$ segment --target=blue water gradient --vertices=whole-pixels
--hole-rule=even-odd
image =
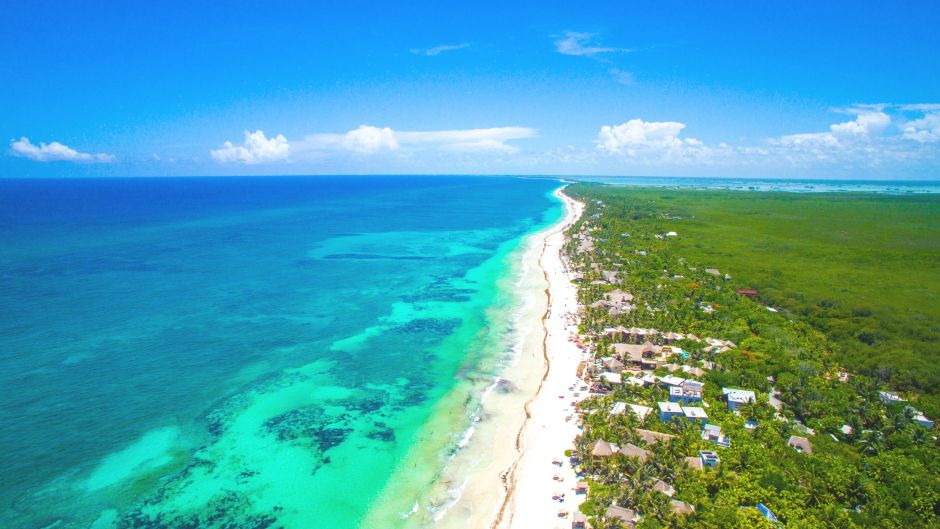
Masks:
[[[485,177],[244,178],[0,180],[0,440],[0,527],[309,527],[311,516],[334,527],[354,527],[399,461],[431,408],[472,360],[473,351],[462,349],[473,340],[500,270],[491,263],[519,243],[522,237],[558,219],[561,207],[549,194],[559,184],[553,180]]]

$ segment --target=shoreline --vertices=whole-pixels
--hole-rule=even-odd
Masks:
[[[546,435],[561,438],[566,448],[570,448],[576,432],[575,421],[565,422],[564,415],[553,410],[546,413],[545,401],[557,390],[558,381],[569,386],[581,355],[569,338],[564,321],[567,306],[575,310],[576,287],[567,279],[560,253],[564,240],[564,232],[580,217],[583,207],[563,193],[563,186],[552,193],[563,203],[563,216],[551,225],[532,235],[523,254],[522,273],[515,287],[522,300],[520,310],[513,323],[515,357],[499,374],[495,381],[502,389],[488,391],[480,404],[479,419],[471,425],[473,432],[467,443],[450,459],[433,492],[424,499],[441,502],[431,517],[409,516],[406,527],[462,528],[504,528],[515,519],[527,520],[519,526],[532,527],[527,514],[534,498],[540,498],[538,509],[544,511],[551,503],[552,488],[559,484],[553,480],[550,461],[543,462],[548,471],[548,482],[540,486],[534,482],[541,475],[530,471],[529,455]],[[563,508],[572,510],[574,473],[562,484],[572,489]],[[550,416],[555,424],[551,432],[537,431]],[[572,356],[570,370],[560,363],[562,355]],[[568,344],[577,354],[570,355],[559,344]],[[563,448],[556,456],[563,457]]]
[[[538,263],[545,281],[545,309],[540,320],[542,335],[541,349],[544,361],[544,370],[537,390],[524,406],[526,419],[517,434],[516,447],[518,455],[508,475],[509,481],[500,511],[489,527],[496,529],[509,528],[548,527],[569,524],[583,498],[574,493],[577,477],[564,455],[565,450],[571,448],[578,431],[573,406],[580,399],[575,372],[583,354],[569,338],[577,328],[572,317],[577,307],[577,291],[561,255],[565,232],[583,213],[584,205],[567,196],[562,188],[555,193],[565,204],[566,214],[561,226],[544,236]],[[552,498],[561,492],[565,498],[560,502]],[[568,516],[559,516],[566,511]]]
[[[543,290],[545,297],[545,304],[540,319],[542,333],[541,348],[543,371],[534,394],[524,404],[525,419],[516,433],[514,446],[518,456],[511,466],[500,475],[504,486],[502,502],[490,526],[494,529],[505,526],[507,522],[511,528],[515,516],[514,501],[519,483],[518,473],[519,467],[526,453],[526,440],[530,424],[533,418],[532,405],[543,397],[546,382],[552,373],[552,356],[549,351],[549,338],[551,334],[548,323],[551,317],[553,294],[553,282],[545,263],[546,257],[558,259],[560,264],[560,253],[550,251],[550,240],[556,237],[561,238],[557,250],[559,250],[564,240],[564,232],[581,216],[577,205],[563,193],[563,187],[553,194],[564,202],[565,214],[559,225],[553,227],[541,240],[541,246],[537,262],[546,286]]]
[[[491,527],[494,519],[505,506],[510,485],[514,482],[510,475],[522,452],[524,437],[521,432],[529,418],[526,410],[537,394],[548,369],[543,319],[549,314],[549,284],[544,261],[549,239],[553,236],[563,242],[563,233],[578,217],[571,203],[560,192],[564,187],[560,186],[552,192],[562,208],[560,217],[528,236],[519,249],[516,275],[505,277],[507,293],[514,301],[513,314],[498,314],[506,308],[496,308],[491,317],[497,322],[508,316],[505,344],[504,360],[492,359],[505,364],[491,374],[477,396],[458,390],[444,399],[419,436],[427,440],[438,438],[428,445],[442,448],[449,439],[457,444],[447,453],[440,453],[442,467],[431,475],[421,470],[415,457],[426,458],[430,452],[416,445],[392,478],[372,510],[361,522],[362,527],[440,528]],[[470,421],[464,430],[441,435],[457,415],[469,414]],[[427,482],[426,486],[416,490],[417,482]],[[478,376],[469,385],[482,382]],[[456,399],[467,400],[461,406]]]
[[[571,467],[561,468],[551,464],[552,459],[564,460],[564,450],[572,447],[577,432],[576,419],[566,420],[566,415],[572,415],[573,393],[567,389],[575,379],[576,369],[582,353],[569,338],[576,329],[568,326],[569,314],[576,310],[576,290],[561,258],[565,232],[583,213],[583,205],[564,194],[561,186],[553,193],[564,205],[563,217],[532,237],[523,258],[524,272],[518,285],[518,294],[526,298],[514,328],[519,349],[515,360],[504,368],[497,379],[513,390],[490,392],[481,404],[480,420],[471,427],[475,430],[471,440],[450,462],[441,482],[452,484],[448,505],[426,525],[441,529],[466,528],[552,527],[563,519],[568,526],[576,506],[583,498],[574,495],[576,477]],[[552,495],[565,492],[565,503],[553,502]],[[567,518],[558,518],[559,510],[570,512]],[[564,480],[554,480],[555,473]]]

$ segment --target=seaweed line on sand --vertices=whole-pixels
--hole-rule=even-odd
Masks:
[[[548,285],[544,290],[546,298],[546,307],[541,317],[541,323],[543,332],[542,343],[542,351],[544,370],[535,393],[525,402],[524,409],[526,417],[516,436],[515,447],[517,454],[515,459],[511,466],[500,474],[501,479],[504,489],[504,497],[496,516],[490,527],[495,529],[501,525],[507,508],[511,503],[516,486],[515,473],[524,453],[522,442],[522,438],[531,418],[530,406],[541,393],[544,383],[548,377],[551,369],[551,363],[548,353],[548,338],[549,334],[547,321],[551,314],[551,281],[543,263],[548,244],[548,239],[560,231],[564,232],[577,219],[571,219],[566,211],[566,218],[562,225],[546,234],[542,242],[542,246],[538,261],[539,268],[542,270],[544,279]],[[562,188],[555,193],[567,203],[571,199],[564,194]],[[510,515],[509,523],[513,517]]]

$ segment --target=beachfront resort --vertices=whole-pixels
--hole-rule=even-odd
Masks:
[[[564,420],[576,422],[577,432],[566,451],[543,463],[558,466],[556,491],[543,499],[546,509],[557,511],[558,527],[817,527],[800,516],[814,506],[812,494],[824,495],[821,482],[807,482],[802,473],[836,466],[849,450],[874,455],[873,441],[900,429],[925,442],[932,435],[933,421],[896,393],[882,387],[878,393],[879,415],[895,427],[881,431],[851,419],[838,419],[804,407],[795,400],[791,373],[746,367],[747,361],[760,353],[753,330],[772,324],[786,330],[769,339],[784,344],[795,337],[821,340],[773,307],[760,304],[760,291],[735,284],[731,275],[703,263],[693,263],[669,252],[670,241],[682,236],[680,230],[656,231],[657,222],[632,222],[630,232],[622,231],[603,203],[577,187],[573,196],[586,201],[586,213],[568,232],[563,257],[570,281],[577,286],[578,303],[568,316],[579,358],[567,395],[573,410]],[[827,386],[831,392],[848,392],[854,375],[829,359],[803,353],[804,370],[813,360],[814,383]],[[868,506],[847,494],[835,519],[864,519]],[[801,469],[787,478],[777,475],[765,460],[772,460],[781,468]],[[785,480],[794,479],[805,490],[789,492]],[[855,470],[846,471],[845,480],[864,480]],[[747,350],[729,337],[744,338]],[[750,330],[733,329],[745,320]]]

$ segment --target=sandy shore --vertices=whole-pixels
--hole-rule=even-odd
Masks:
[[[519,286],[521,292],[533,293],[516,323],[520,350],[516,361],[503,372],[502,377],[515,391],[490,394],[483,405],[483,419],[477,425],[473,440],[452,464],[448,474],[462,477],[451,482],[460,490],[453,503],[433,525],[440,528],[570,527],[572,515],[583,498],[574,494],[576,476],[566,461],[559,467],[552,460],[564,461],[564,451],[572,447],[577,430],[573,404],[578,398],[570,388],[576,381],[576,368],[583,354],[569,338],[577,330],[572,318],[576,308],[576,290],[561,258],[565,230],[580,217],[584,207],[559,191],[555,194],[565,203],[565,216],[560,222],[536,236],[524,257],[526,271]],[[551,498],[560,493],[565,494],[562,502]]]
[[[500,373],[500,383],[490,388],[482,402],[479,417],[465,441],[411,513],[402,520],[404,527],[447,529],[451,528],[570,527],[571,517],[558,518],[559,511],[575,512],[582,498],[574,495],[575,476],[566,461],[562,467],[552,464],[553,459],[563,461],[565,450],[571,448],[577,431],[573,414],[575,395],[568,388],[573,384],[581,352],[569,339],[576,330],[570,315],[576,308],[576,289],[564,267],[560,254],[564,241],[564,230],[579,218],[584,207],[559,191],[555,194],[565,203],[565,215],[560,221],[531,237],[523,254],[522,273],[514,288],[526,300],[513,321],[515,360]],[[554,493],[565,493],[564,502],[552,501]],[[398,512],[405,514],[407,507],[399,504]],[[408,480],[408,475],[403,474],[394,479]],[[378,526],[367,521],[365,527]]]
[[[543,324],[546,371],[541,388],[528,405],[529,417],[521,431],[519,456],[515,464],[513,482],[501,515],[492,526],[513,528],[548,527],[568,528],[583,496],[575,495],[576,475],[564,456],[565,450],[573,448],[573,441],[578,433],[577,418],[573,404],[585,395],[579,391],[576,369],[582,358],[582,352],[571,339],[577,328],[574,318],[577,309],[576,288],[560,254],[565,240],[562,228],[546,236],[540,264],[548,284],[550,303]],[[566,205],[565,228],[578,219],[584,206],[559,192]],[[564,493],[564,501],[560,502],[552,499],[558,493]],[[552,462],[561,461],[560,467]],[[568,516],[559,516],[566,511]]]

